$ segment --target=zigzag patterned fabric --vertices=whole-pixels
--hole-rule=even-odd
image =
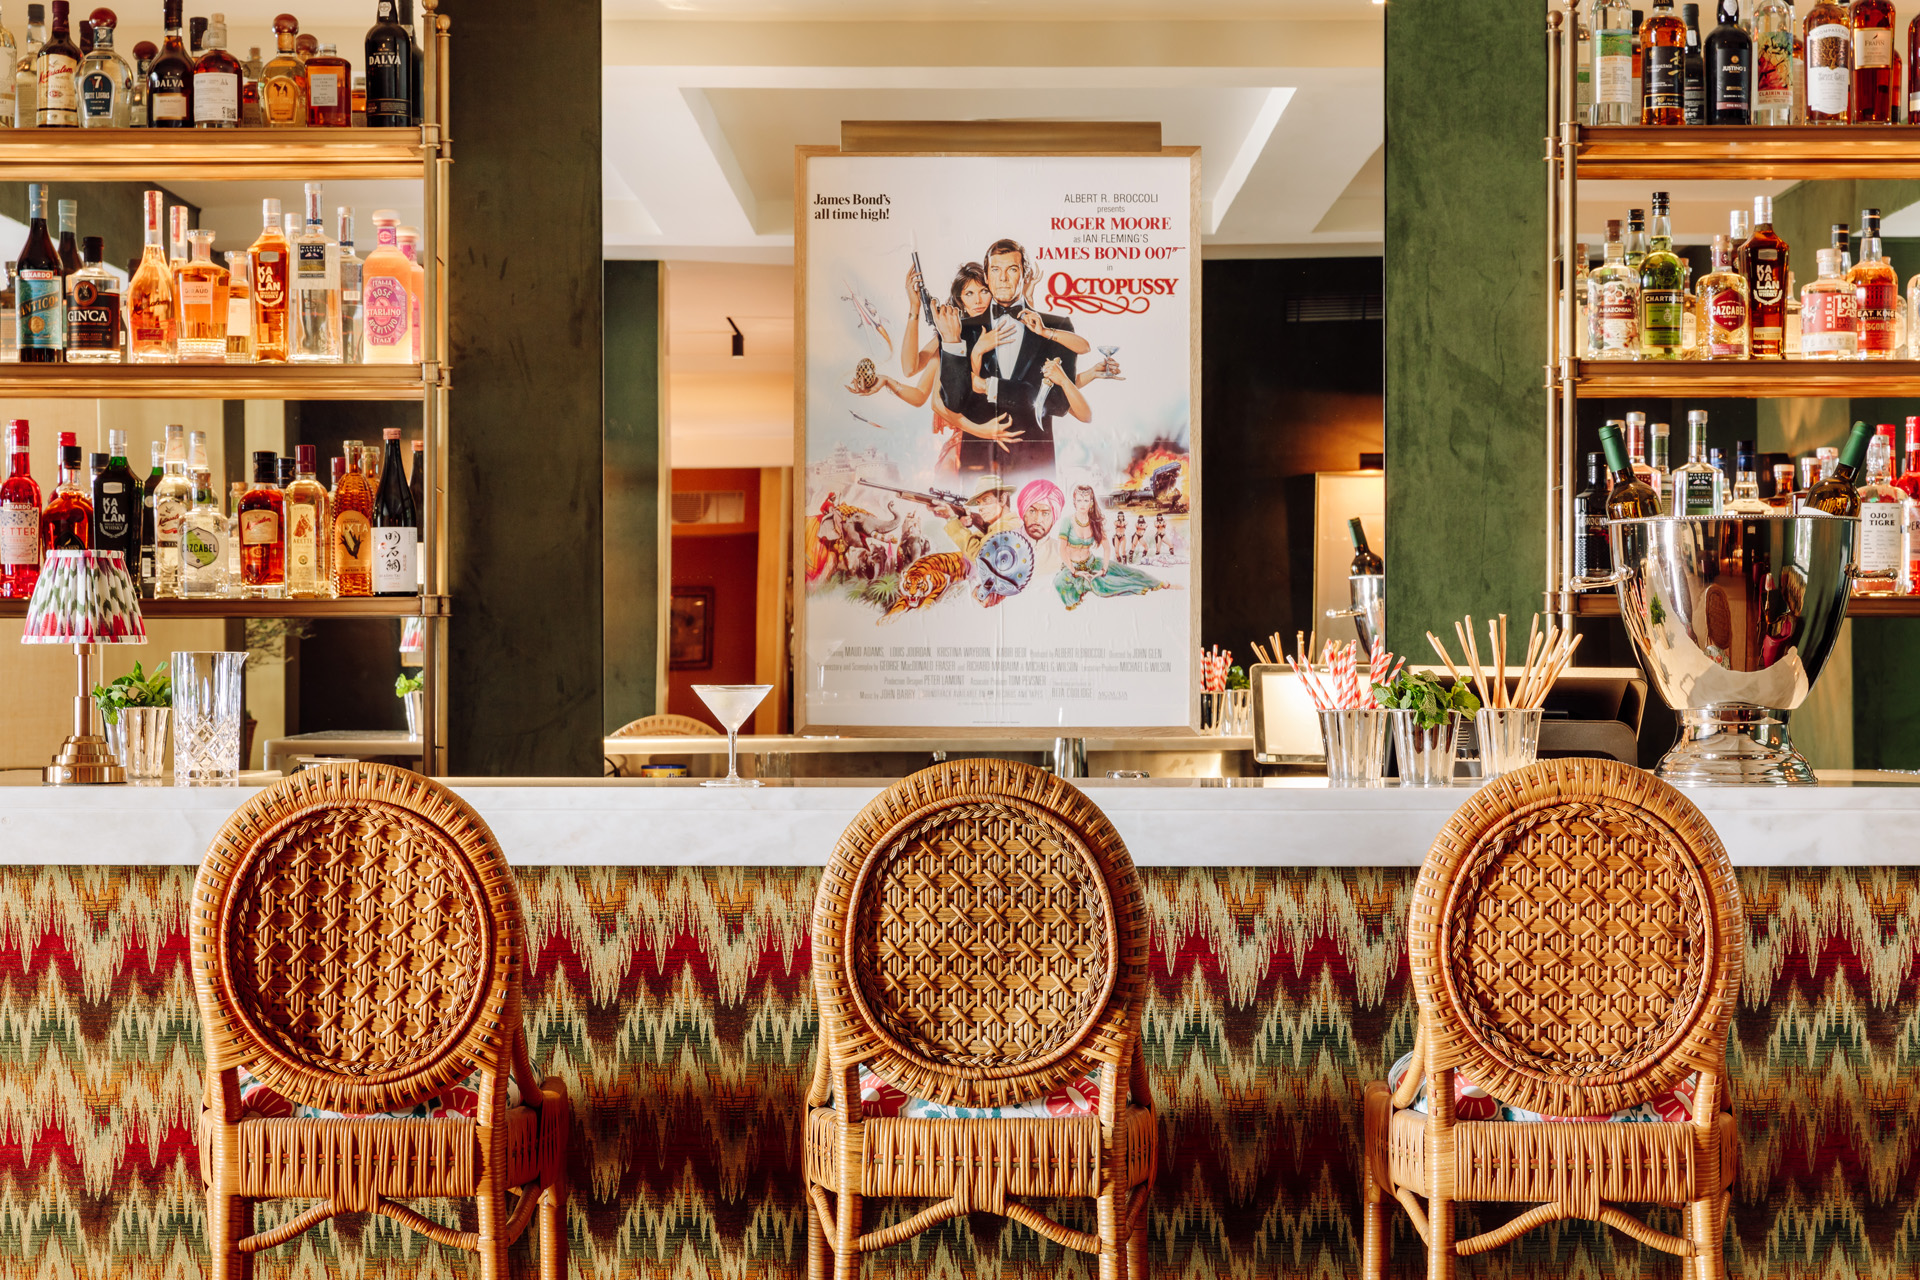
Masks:
[[[816,1038],[806,935],[817,874],[804,869],[526,869],[532,956],[526,1019],[537,1069],[565,1076],[578,1108],[571,1227],[575,1275],[592,1280],[779,1280],[804,1274],[804,1215],[798,1196],[801,1124]],[[1356,1273],[1359,1241],[1359,1090],[1411,1047],[1414,1019],[1403,941],[1411,871],[1144,870],[1153,934],[1153,985],[1144,1024],[1146,1059],[1162,1118],[1161,1177],[1149,1227],[1155,1274],[1184,1280],[1331,1279]],[[205,1265],[204,1215],[193,1144],[203,1082],[184,926],[192,873],[184,869],[18,867],[0,871],[0,1279],[197,1280]],[[1744,872],[1750,948],[1730,1062],[1744,1141],[1727,1251],[1735,1276],[1886,1280],[1920,1274],[1920,882],[1911,869]],[[447,1280],[476,1274],[470,1260],[379,1220],[346,1216],[256,1260],[261,1280]],[[957,1220],[869,1262],[869,1274],[927,1280],[1095,1275],[1091,1261],[986,1218]],[[1594,1226],[1563,1223],[1472,1262],[1475,1277],[1577,1280],[1677,1274],[1677,1263]],[[1397,1225],[1393,1274],[1422,1274],[1417,1239]],[[897,1221],[921,1205],[873,1202],[869,1224]],[[1493,1226],[1494,1210],[1466,1208],[1462,1230]],[[421,1208],[446,1222],[454,1211],[429,1200]]]

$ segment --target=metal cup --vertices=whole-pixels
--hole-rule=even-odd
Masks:
[[[1333,787],[1383,787],[1387,745],[1387,713],[1382,710],[1324,710],[1318,713],[1323,736],[1329,785]]]
[[[104,727],[110,748],[125,769],[127,780],[132,785],[158,785],[166,758],[170,712],[168,708],[146,707],[128,707],[117,710],[115,722]]]
[[[1533,764],[1537,758],[1542,713],[1541,709],[1492,709],[1483,707],[1475,716],[1475,725],[1480,744],[1482,779],[1490,780]]]
[[[1434,727],[1420,727],[1417,711],[1396,709],[1385,713],[1391,718],[1400,785],[1407,787],[1447,787],[1452,785],[1460,740],[1466,719],[1461,712],[1449,710],[1443,723]]]

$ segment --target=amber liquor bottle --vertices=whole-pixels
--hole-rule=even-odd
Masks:
[[[181,36],[182,0],[164,0],[165,35],[163,43],[147,70],[147,90],[146,101],[149,127],[157,128],[189,128],[193,126],[192,93],[194,69]]]
[[[1882,257],[1879,209],[1865,209],[1861,215],[1861,248],[1859,260],[1847,275],[1856,292],[1857,358],[1862,360],[1890,360],[1894,357],[1898,319],[1899,285],[1897,273]]]
[[[337,599],[373,596],[373,516],[375,493],[362,468],[358,449],[349,449],[345,469],[336,482],[331,502],[331,534],[328,551],[333,594]]]
[[[1895,53],[1895,7],[1891,0],[1852,0],[1848,10],[1848,19],[1852,37],[1852,89],[1851,122],[1857,124],[1892,124],[1899,79]]]
[[[45,550],[89,550],[92,545],[93,506],[81,482],[82,451],[73,432],[61,432],[56,486],[42,515],[41,544]]]
[[[1643,89],[1641,121],[1643,125],[1676,126],[1685,124],[1685,73],[1688,42],[1686,23],[1675,13],[1671,0],[1656,0],[1652,11],[1643,22],[1640,32]]]
[[[321,44],[318,52],[306,60],[308,82],[308,125],[312,127],[349,127],[352,122],[352,63],[338,55],[334,44]]]
[[[162,191],[150,189],[145,194],[145,242],[142,258],[127,287],[127,308],[129,335],[129,360],[134,363],[171,363],[177,358],[177,313],[173,276],[162,246],[162,217],[164,198]]]
[[[280,598],[286,591],[285,496],[277,484],[277,455],[272,451],[253,452],[253,485],[245,491],[238,504],[236,534],[240,549],[242,593],[253,600]]]
[[[1785,330],[1788,295],[1789,252],[1787,244],[1775,232],[1771,222],[1772,200],[1766,195],[1754,199],[1754,225],[1752,234],[1740,250],[1749,285],[1751,336],[1751,354],[1754,359],[1783,359],[1785,352]]]
[[[281,205],[278,199],[268,198],[263,201],[263,231],[250,250],[253,266],[252,292],[253,296],[255,359],[261,363],[285,363],[289,360],[290,246],[281,226]]]
[[[315,477],[316,446],[299,444],[296,448],[295,475],[284,491],[286,596],[295,600],[326,599],[331,591],[326,558],[331,536],[329,494]]]
[[[1834,0],[1819,0],[1810,8],[1804,23],[1804,46],[1806,122],[1810,124],[1845,124],[1850,121],[1851,92],[1853,84],[1853,34],[1847,6]]]
[[[306,127],[309,115],[309,85],[305,64],[294,51],[299,22],[292,14],[280,14],[274,20],[278,53],[263,67],[260,94],[265,123],[271,127]]]

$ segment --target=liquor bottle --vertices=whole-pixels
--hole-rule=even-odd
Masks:
[[[1662,505],[1663,514],[1674,514],[1675,474],[1670,462],[1670,429],[1667,423],[1652,423],[1651,428],[1651,470],[1653,474],[1651,486]]]
[[[293,331],[292,361],[296,363],[339,363],[341,359],[341,315],[339,247],[324,231],[321,202],[322,184],[305,184],[306,226],[292,244],[293,274],[291,316]]]
[[[375,494],[362,469],[359,448],[345,450],[345,471],[337,480],[331,500],[331,532],[328,555],[333,594],[336,598],[366,597],[373,595],[373,516]]]
[[[191,209],[184,205],[176,205],[168,210],[169,238],[168,268],[173,276],[177,295],[179,274],[189,260],[189,237]]]
[[[28,421],[14,418],[7,426],[8,476],[0,485],[0,599],[30,599],[42,561],[40,488],[31,476]]]
[[[260,90],[263,67],[260,47],[250,47],[248,59],[242,63],[243,73],[241,96],[241,127],[263,127],[265,122]]]
[[[149,127],[151,123],[149,104],[149,75],[152,62],[158,53],[158,47],[151,42],[142,40],[136,43],[132,49],[133,71],[132,87],[128,104],[128,126],[135,128]]]
[[[1590,325],[1588,287],[1590,276],[1590,265],[1587,244],[1577,243],[1575,249],[1575,260],[1576,272],[1573,294],[1575,301],[1575,326],[1573,332],[1572,355],[1577,359],[1585,359],[1588,355],[1588,337]]]
[[[1920,416],[1909,416],[1906,421],[1905,450],[1898,477],[1894,482],[1907,496],[1920,498]]]
[[[1845,275],[1851,270],[1852,262],[1850,249],[1851,239],[1851,229],[1847,223],[1830,224],[1830,247],[1839,254],[1841,274]]]
[[[1893,447],[1892,426],[1884,425],[1874,434],[1866,455],[1864,481],[1858,485],[1860,526],[1856,551],[1857,566],[1851,593],[1857,596],[1888,596],[1900,593],[1900,583],[1906,571],[1908,552],[1905,542],[1907,496],[1891,482]]]
[[[410,304],[411,360],[415,363],[421,362],[424,333],[423,317],[426,292],[425,272],[419,257],[419,234],[417,230],[405,226],[398,228],[396,235],[398,247],[409,265],[408,287]]]
[[[122,552],[129,574],[139,574],[142,555],[142,484],[130,467],[127,457],[127,432],[116,428],[108,431],[108,459],[106,467],[93,478],[92,487],[96,550]]]
[[[364,333],[362,278],[363,261],[354,253],[354,220],[351,208],[339,207],[337,211],[339,229],[338,266],[340,289],[340,325],[342,361],[349,364],[362,364]]]
[[[1706,123],[1706,101],[1704,63],[1699,32],[1699,7],[1697,3],[1688,3],[1681,6],[1682,19],[1685,29],[1685,50],[1683,60],[1683,111],[1685,124],[1701,125]]]
[[[423,439],[415,439],[411,445],[411,467],[408,474],[408,483],[416,511],[424,529],[425,515],[425,479],[424,475],[425,443]]]
[[[311,600],[328,598],[330,590],[326,556],[330,539],[329,494],[315,479],[315,446],[297,445],[293,482],[286,486],[284,498],[286,595],[291,599]]]
[[[413,349],[411,280],[412,266],[398,248],[398,214],[382,209],[373,215],[377,244],[362,266],[363,317],[363,359],[368,364],[402,364],[411,362]]]
[[[71,38],[69,28],[69,0],[51,0],[52,28],[49,38],[36,52],[33,65],[36,90],[35,127],[54,128],[78,128],[80,123],[77,84],[77,76],[82,54]]]
[[[1681,357],[1683,346],[1683,308],[1684,280],[1681,260],[1672,250],[1668,196],[1666,192],[1654,192],[1652,207],[1651,246],[1640,266],[1640,324],[1641,358],[1651,360],[1675,360]]]
[[[1625,441],[1630,455],[1633,472],[1658,498],[1663,472],[1657,472],[1648,461],[1649,440],[1646,415],[1639,412],[1630,412],[1627,416],[1625,426]]]
[[[1640,209],[1629,209],[1624,247],[1624,262],[1634,271],[1637,291],[1638,270],[1645,257],[1647,250],[1646,222],[1645,211]]]
[[[203,51],[203,37],[209,23],[205,17],[195,16],[188,20],[188,46],[187,50],[190,62],[196,64]]]
[[[1611,572],[1611,556],[1608,531],[1606,526],[1609,491],[1604,453],[1588,453],[1586,457],[1586,486],[1574,496],[1574,572],[1577,577],[1601,576]]]
[[[1840,254],[1831,248],[1818,251],[1819,279],[1802,289],[1802,355],[1804,359],[1829,361],[1855,358],[1858,348],[1857,295],[1855,287],[1840,276]]]
[[[179,319],[178,336],[179,359],[186,363],[225,363],[227,355],[227,330],[230,313],[230,272],[213,259],[210,249],[216,233],[205,229],[191,231],[192,258],[177,274]]]
[[[150,443],[151,468],[138,493],[140,504],[140,552],[136,579],[141,598],[153,599],[157,580],[157,558],[154,495],[160,481],[163,477],[163,444],[159,440]]]
[[[64,346],[64,280],[61,261],[47,227],[47,190],[45,184],[29,184],[30,231],[19,256],[15,275],[16,285],[18,361],[24,363],[59,363]]]
[[[1797,500],[1794,483],[1794,467],[1792,463],[1774,464],[1772,471],[1772,494],[1766,498],[1769,509],[1792,512]]]
[[[77,236],[78,212],[78,200],[62,199],[57,202],[59,233],[56,249],[61,265],[63,297],[66,292],[67,282],[83,266]]]
[[[1612,361],[1637,359],[1639,355],[1639,273],[1627,265],[1619,220],[1608,220],[1603,264],[1587,273],[1587,359]]]
[[[183,520],[193,501],[193,483],[187,472],[187,449],[184,426],[169,424],[165,429],[163,477],[154,490],[155,599],[179,598],[181,573],[180,540]]]
[[[1380,557],[1370,549],[1361,518],[1353,517],[1348,521],[1350,537],[1355,552],[1350,564],[1349,576],[1376,576],[1384,573],[1383,563]],[[381,493],[383,500],[387,497],[389,489],[389,477],[399,470],[401,461],[398,444],[399,430],[390,428],[384,433],[388,442],[383,470]],[[393,482],[395,488],[407,489],[403,474]],[[411,494],[409,490],[406,505],[412,506]]]
[[[15,38],[10,30],[0,21],[0,128],[15,128],[14,107],[14,98],[11,84],[3,79],[5,70],[17,66],[19,53]]]
[[[318,38],[309,33],[303,33],[296,36],[294,46],[294,54],[304,66],[310,63],[311,59],[318,53],[319,47]]]
[[[1658,497],[1647,484],[1636,476],[1628,460],[1627,449],[1619,434],[1615,423],[1609,423],[1600,430],[1600,441],[1612,474],[1606,504],[1606,516],[1612,520],[1627,520],[1651,518],[1660,515]]]
[[[1711,360],[1746,360],[1750,353],[1748,281],[1735,268],[1735,244],[1729,236],[1715,236],[1712,250],[1713,271],[1700,281],[1699,294],[1707,325],[1705,356]]]
[[[311,127],[349,127],[352,118],[351,97],[352,65],[339,55],[334,44],[320,44],[318,52],[306,61],[309,91],[309,106],[307,122]]]
[[[415,127],[423,122],[423,73],[424,61],[420,45],[415,35],[413,0],[398,0],[397,16],[399,24],[407,37],[411,71],[410,98],[410,119]]]
[[[1855,422],[1846,444],[1840,451],[1831,471],[1809,485],[1798,508],[1804,514],[1824,514],[1847,518],[1859,517],[1861,508],[1856,478],[1860,475],[1873,434],[1872,430],[1863,422]]]
[[[365,42],[365,62],[367,85],[366,123],[373,127],[410,127],[414,124],[412,99],[414,75],[412,36],[399,24],[397,0],[379,0],[375,25],[368,31]]]
[[[18,128],[32,128],[37,126],[37,72],[35,59],[46,38],[44,4],[33,3],[28,5],[27,39],[15,63],[15,123]]]
[[[1861,214],[1861,248],[1859,261],[1846,275],[1856,294],[1857,354],[1861,360],[1892,360],[1897,346],[1899,285],[1896,271],[1883,260],[1879,209],[1864,209]]]
[[[251,285],[254,307],[253,335],[256,361],[262,363],[286,363],[289,358],[290,289],[292,278],[289,261],[290,246],[280,227],[280,200],[268,198],[263,201],[263,231],[249,251],[253,267]]]
[[[1772,508],[1760,495],[1759,486],[1755,473],[1750,470],[1738,471],[1731,498],[1725,505],[1725,514],[1747,516],[1768,514]]]
[[[227,321],[225,362],[229,364],[251,364],[255,362],[253,303],[248,278],[251,266],[249,255],[241,250],[226,254],[229,268],[228,315]]]
[[[91,549],[93,510],[82,481],[82,452],[73,432],[62,432],[56,455],[56,484],[41,515],[41,546],[44,551],[65,550],[86,550]]]
[[[1836,0],[1814,0],[1803,25],[1806,74],[1806,124],[1845,124],[1850,121],[1851,93],[1853,78],[1853,38],[1847,5]]]
[[[1752,123],[1752,96],[1754,91],[1753,42],[1741,22],[1739,0],[1719,0],[1716,26],[1705,38],[1706,122],[1713,125],[1747,125]]]
[[[193,503],[182,519],[179,549],[181,598],[218,598],[228,594],[228,522],[217,503],[209,472],[203,468],[194,472]]]
[[[373,594],[387,596],[415,595],[419,592],[418,551],[418,515],[406,478],[398,428],[386,428],[384,460],[373,510]],[[1357,548],[1351,572],[1382,572],[1379,557],[1367,549],[1365,535],[1357,518],[1349,522]]]
[[[277,599],[286,594],[287,574],[285,527],[286,497],[277,485],[277,455],[272,451],[253,452],[254,473],[252,486],[245,491],[237,506],[238,530],[236,536],[240,551],[242,594],[251,599]]]
[[[1688,412],[1689,460],[1673,473],[1673,499],[1670,514],[1678,516],[1709,516],[1721,514],[1721,473],[1708,462],[1706,441],[1707,415],[1704,411],[1694,410]]]
[[[1632,73],[1633,48],[1637,34],[1631,26],[1630,6],[1617,0],[1594,0],[1590,25],[1592,29],[1592,105],[1588,122],[1593,125],[1622,125],[1634,123],[1637,118],[1638,103],[1633,94]]]
[[[1641,125],[1677,126],[1686,123],[1684,95],[1687,40],[1687,26],[1673,10],[1672,0],[1654,0],[1653,9],[1639,28],[1643,84]]]
[[[164,0],[165,36],[162,44],[146,72],[148,127],[161,128],[190,128],[193,124],[192,95],[193,66],[188,56],[181,32],[181,0]]]
[[[1784,356],[1787,284],[1790,267],[1789,249],[1772,228],[1772,197],[1760,196],[1754,198],[1753,233],[1740,250],[1749,286],[1752,357],[1756,359],[1780,359]]]
[[[1893,0],[1852,0],[1847,7],[1847,20],[1851,35],[1852,77],[1851,122],[1857,124],[1891,124],[1893,120],[1898,88],[1894,42],[1895,14]]]
[[[243,66],[226,48],[227,35],[224,14],[215,13],[206,27],[202,43],[202,51],[195,63],[193,79],[193,113],[196,126],[203,128],[239,128]]]
[[[94,33],[94,48],[85,54],[80,65],[78,83],[80,122],[83,128],[122,128],[130,126],[133,74],[125,60],[115,51],[113,41],[118,19],[111,9],[98,8],[90,15]]]
[[[120,278],[103,264],[104,244],[102,237],[88,236],[85,240],[84,265],[67,280],[66,341],[65,362],[88,364],[121,363],[123,358],[121,345],[122,303]]]
[[[96,479],[108,464],[109,455],[102,452],[89,452],[87,455],[89,483]]]
[[[162,191],[150,189],[145,194],[145,243],[140,264],[128,284],[126,308],[129,334],[129,360],[134,363],[171,363],[177,358],[177,310],[173,274],[162,248],[162,213],[164,198]]]
[[[305,127],[309,112],[309,87],[305,66],[296,55],[294,49],[298,25],[297,19],[289,14],[280,14],[274,20],[278,51],[262,70],[261,99],[265,123],[271,127]]]

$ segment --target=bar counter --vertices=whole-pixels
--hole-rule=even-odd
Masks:
[[[759,788],[708,788],[687,780],[448,779],[488,824],[513,864],[530,867],[660,866],[822,867],[840,833],[885,784],[873,779],[771,779]],[[1448,817],[1470,791],[1467,783],[1448,789],[1329,789],[1322,778],[1112,780],[1095,777],[1079,783],[1112,820],[1138,866],[1207,868],[1416,867]],[[1714,824],[1736,865],[1756,867],[1901,866],[1920,864],[1920,775],[1835,770],[1813,788],[1699,788],[1686,793]],[[149,787],[56,788],[0,786],[0,865],[192,866],[250,789]]]

